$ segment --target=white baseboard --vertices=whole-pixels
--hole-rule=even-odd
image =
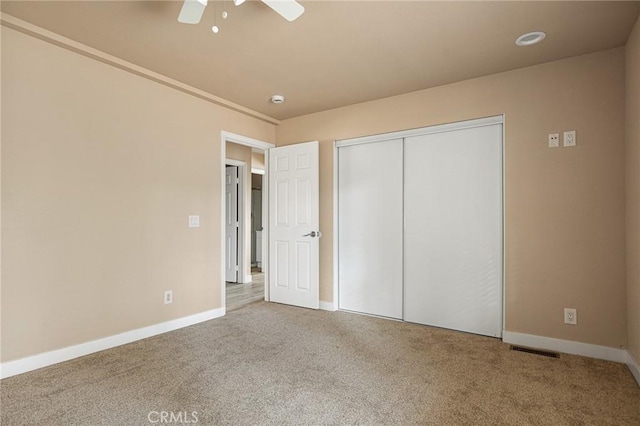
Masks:
[[[253,279],[252,275],[251,274],[247,274],[246,276],[245,274],[245,278],[244,283],[252,283]]]
[[[592,358],[600,359],[622,363],[627,363],[627,351],[622,349],[579,342],[540,336],[513,332],[507,331],[503,331],[503,341],[506,343],[535,348],[550,350],[563,353],[579,355]]]
[[[333,303],[333,302],[320,301],[319,304],[319,309],[329,311],[336,311],[336,309]]]
[[[635,379],[639,387],[640,385],[640,364],[635,360],[633,356],[629,350],[627,350],[626,353],[627,357],[626,359],[626,363],[628,367]]]
[[[115,347],[164,333],[220,317],[226,315],[224,307],[181,318],[126,332],[100,339],[48,352],[43,353],[12,361],[0,363],[0,378],[5,378],[76,358]]]

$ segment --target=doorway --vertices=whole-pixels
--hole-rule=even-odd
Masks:
[[[222,155],[222,221],[223,227],[222,268],[222,306],[227,311],[231,311],[258,300],[270,300],[266,284],[268,254],[266,245],[268,216],[267,207],[268,188],[263,188],[263,182],[267,174],[267,162],[265,155],[268,149],[275,145],[223,131],[221,135]]]

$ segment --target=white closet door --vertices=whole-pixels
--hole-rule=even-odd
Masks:
[[[408,321],[496,337],[501,336],[502,322],[502,124],[485,126],[405,138],[405,320]]]
[[[398,319],[402,318],[402,160],[402,139],[347,146],[338,148],[338,177],[339,277],[339,308],[342,309]]]

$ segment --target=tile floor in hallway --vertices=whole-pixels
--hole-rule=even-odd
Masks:
[[[228,312],[239,308],[250,303],[261,300],[264,300],[264,273],[257,268],[252,268],[252,282],[243,284],[226,282],[226,311]]]

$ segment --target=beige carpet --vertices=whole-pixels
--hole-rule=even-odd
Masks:
[[[229,313],[226,317],[1,381],[1,425],[141,425],[160,424],[157,412],[166,411],[196,424],[456,424],[640,425],[640,390],[625,365],[566,355],[553,359],[513,351],[496,339],[346,313],[315,311],[259,302]]]

